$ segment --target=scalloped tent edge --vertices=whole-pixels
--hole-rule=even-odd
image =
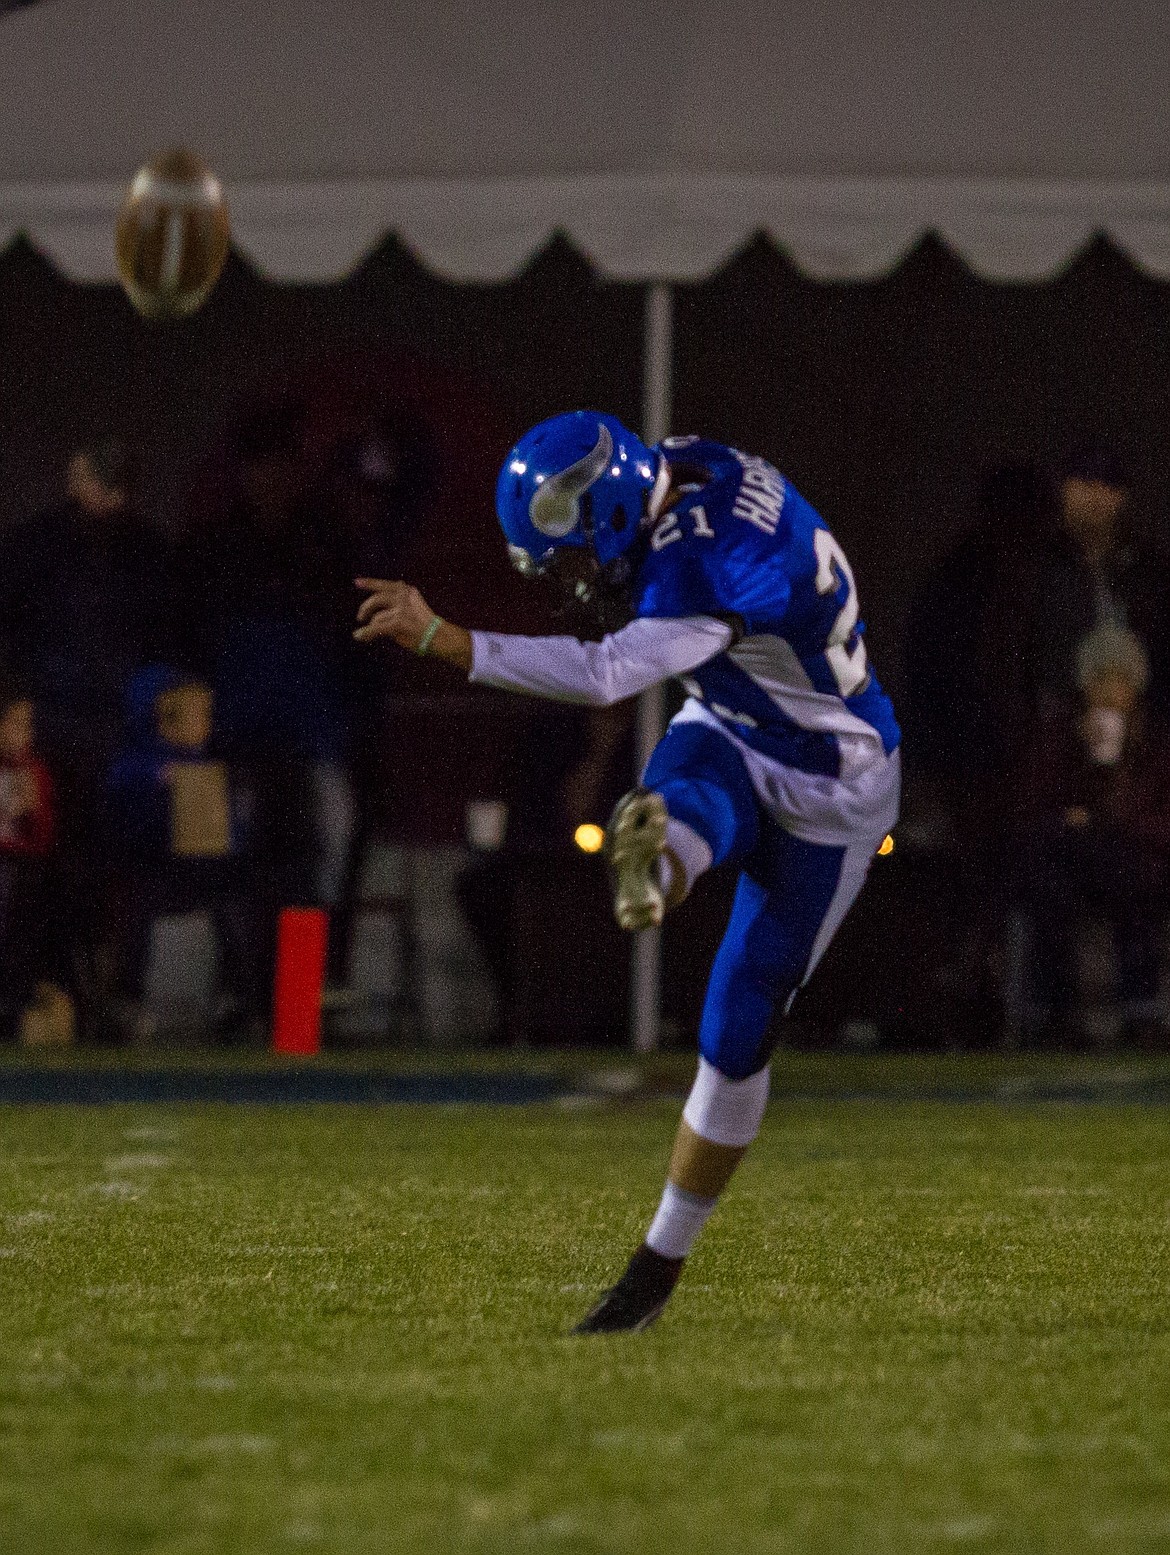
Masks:
[[[264,276],[276,281],[322,284],[347,278],[387,238],[394,235],[431,272],[448,281],[492,283],[514,279],[556,235],[562,235],[607,279],[634,282],[705,280],[756,237],[764,234],[807,275],[821,281],[858,281],[886,274],[929,232],[935,234],[980,278],[1002,282],[1042,281],[1059,272],[1097,236],[1104,234],[1139,268],[1158,279],[1170,279],[1170,184],[1124,185],[830,180],[824,182],[627,176],[581,180],[507,180],[440,186],[433,182],[325,183],[308,186],[245,184],[229,188],[234,245]],[[21,235],[75,282],[115,280],[111,234],[123,190],[114,184],[0,185],[0,250]],[[627,226],[613,219],[622,209],[637,209],[639,220]]]

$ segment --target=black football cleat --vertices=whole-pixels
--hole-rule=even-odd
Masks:
[[[679,1278],[684,1260],[664,1257],[643,1244],[635,1251],[618,1282],[603,1294],[599,1301],[571,1332],[576,1335],[642,1330],[650,1326],[661,1314]]]

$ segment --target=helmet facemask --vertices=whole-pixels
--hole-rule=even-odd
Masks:
[[[632,555],[629,551],[606,565],[601,564],[589,546],[567,546],[551,548],[539,563],[523,548],[509,546],[509,557],[523,577],[539,582],[544,586],[552,611],[571,628],[580,627],[585,635],[597,630],[608,632],[619,629],[631,620],[630,584],[634,571]]]

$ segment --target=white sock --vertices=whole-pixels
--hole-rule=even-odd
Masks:
[[[684,1108],[683,1117],[688,1126],[699,1136],[716,1144],[743,1148],[754,1140],[760,1128],[767,1102],[770,1077],[770,1064],[741,1082],[732,1080],[700,1056],[696,1078]]]
[[[741,1082],[729,1079],[701,1056],[696,1077],[682,1116],[690,1128],[702,1138],[724,1147],[741,1148],[750,1144],[758,1132],[767,1102],[770,1076],[770,1065]],[[716,1203],[717,1197],[705,1198],[687,1191],[668,1181],[645,1241],[649,1247],[664,1257],[686,1258]]]
[[[702,1228],[716,1205],[717,1199],[700,1197],[667,1182],[657,1211],[645,1239],[648,1246],[662,1256],[670,1258],[685,1258],[689,1253]]]
[[[686,893],[690,892],[697,878],[711,867],[713,857],[711,848],[703,838],[685,823],[673,817],[668,817],[665,847],[678,861],[686,876]],[[673,880],[673,869],[665,852],[660,861],[660,882],[664,891],[670,891]]]

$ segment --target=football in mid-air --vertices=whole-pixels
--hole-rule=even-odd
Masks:
[[[227,206],[219,180],[197,155],[179,148],[160,155],[134,175],[117,223],[116,257],[123,286],[137,311],[152,319],[173,319],[192,315],[208,297],[224,268],[231,239]]]

